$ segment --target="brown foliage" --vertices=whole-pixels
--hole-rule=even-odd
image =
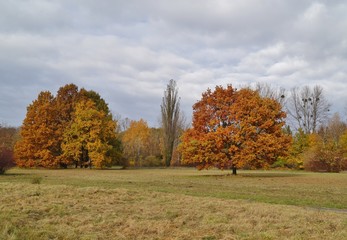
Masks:
[[[307,170],[317,172],[339,172],[342,170],[347,170],[347,159],[342,157],[340,152],[335,151],[331,150],[322,149],[318,150],[318,149],[312,153],[311,154],[307,159],[304,164],[304,168]]]
[[[8,170],[10,168],[15,166],[15,164],[13,158],[13,151],[5,147],[1,147],[0,150],[0,174],[4,174],[6,170]]]
[[[202,99],[193,106],[193,128],[186,131],[182,138],[182,143],[180,147],[183,157],[183,163],[196,165],[200,169],[214,167],[222,169],[249,167],[254,168],[264,168],[268,167],[275,162],[278,157],[286,153],[291,141],[291,137],[285,134],[282,130],[284,123],[285,114],[281,109],[281,105],[275,100],[268,98],[261,97],[258,92],[247,89],[242,89],[237,92],[230,84],[225,89],[218,85],[213,93],[209,88],[202,96]]]

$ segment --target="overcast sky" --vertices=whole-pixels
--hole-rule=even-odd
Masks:
[[[343,0],[310,1],[300,0],[163,0],[122,1],[110,0],[59,0],[55,1],[43,0],[2,0],[0,5],[0,123],[16,126],[21,125],[26,113],[26,108],[37,96],[40,91],[48,90],[55,94],[59,87],[72,82],[80,87],[97,91],[105,99],[113,113],[136,120],[143,118],[152,126],[157,126],[160,113],[160,104],[166,85],[170,79],[175,79],[178,85],[182,108],[190,119],[193,104],[200,99],[203,92],[218,85],[232,84],[238,86],[261,82],[289,89],[293,87],[306,85],[313,86],[318,84],[324,88],[327,98],[333,105],[332,110],[344,113],[344,106],[347,102],[347,2]]]

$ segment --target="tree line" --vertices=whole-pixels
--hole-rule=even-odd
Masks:
[[[136,167],[182,165],[194,166],[201,170],[216,167],[222,169],[232,169],[235,175],[237,169],[269,168],[273,167],[303,169],[318,171],[339,171],[347,169],[347,125],[336,113],[330,118],[330,105],[325,97],[323,88],[319,86],[295,88],[288,92],[283,89],[277,89],[265,84],[258,83],[255,87],[244,87],[237,89],[230,85],[224,87],[218,86],[213,90],[209,89],[202,94],[202,98],[193,106],[193,116],[191,126],[187,125],[184,115],[180,108],[180,101],[177,84],[174,80],[170,80],[164,92],[161,104],[161,127],[151,128],[144,119],[132,120],[112,115],[105,100],[95,91],[82,89],[73,84],[65,85],[58,90],[55,96],[48,91],[43,91],[27,108],[27,114],[20,129],[0,126],[1,149],[0,164],[10,166],[4,159],[12,159],[13,155],[17,166],[24,167],[65,168],[69,167],[94,168],[103,168],[118,165],[125,167]]]

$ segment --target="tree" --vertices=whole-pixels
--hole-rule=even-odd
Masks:
[[[134,166],[141,166],[143,159],[149,155],[148,151],[148,147],[150,136],[150,129],[147,124],[147,122],[142,119],[138,121],[130,121],[130,125],[128,129],[124,133],[122,140],[124,149],[124,155],[130,160],[134,162]]]
[[[15,164],[13,160],[13,150],[10,149],[3,146],[0,146],[0,175],[5,173],[10,168],[15,166]]]
[[[317,171],[338,172],[345,169],[347,161],[345,157],[346,149],[346,124],[340,119],[339,114],[335,113],[326,126],[322,125],[316,133],[311,134],[311,139],[310,147],[307,154],[307,158],[305,160],[305,169],[313,171]]]
[[[17,128],[4,125],[0,124],[0,147],[4,147],[9,149],[13,149],[14,146],[17,139],[18,131],[18,129]]]
[[[286,93],[285,89],[281,88],[274,88],[270,85],[266,83],[262,83],[258,82],[255,87],[255,89],[262,97],[271,98],[279,102],[283,107],[285,103],[285,93]]]
[[[56,115],[57,123],[58,121],[57,127],[55,141],[56,139],[56,148],[57,150],[56,154],[59,159],[59,163],[60,167],[66,168],[71,159],[67,159],[67,156],[63,157],[63,153],[62,146],[65,131],[69,128],[72,121],[76,103],[79,101],[80,95],[79,91],[77,86],[73,84],[69,84],[60,88],[57,93],[55,103],[55,108],[58,114]]]
[[[62,147],[64,153],[63,156],[73,160],[76,167],[80,165],[81,167],[85,166],[101,168],[110,164],[112,160],[107,153],[112,149],[112,145],[109,144],[108,140],[116,138],[115,134],[116,126],[115,122],[107,118],[105,112],[98,110],[95,103],[89,99],[84,100],[76,104],[75,115],[72,123],[64,134],[64,140]]]
[[[294,134],[293,138],[293,142],[290,148],[289,155],[287,159],[287,165],[298,169],[302,169],[303,167],[304,161],[306,156],[305,155],[309,149],[310,145],[310,134],[306,134],[300,127],[297,132]]]
[[[275,162],[278,157],[285,154],[291,142],[291,136],[286,135],[282,129],[285,123],[283,119],[287,116],[281,109],[281,105],[276,101],[270,98],[264,98],[260,96],[258,92],[248,89],[234,90],[230,84],[225,89],[218,85],[213,93],[209,88],[202,96],[202,99],[193,105],[193,127],[184,133],[180,147],[184,163],[196,165],[198,169],[207,169],[211,167],[216,167],[222,169],[232,169],[234,174],[236,174],[236,170],[243,167],[260,168],[268,167]]]
[[[0,174],[4,174],[6,170],[14,166],[15,165],[13,157],[13,150],[15,142],[17,138],[18,130],[17,128],[5,126],[1,124],[0,125]]]
[[[309,86],[305,86],[301,89],[297,88],[292,89],[291,93],[290,100],[288,107],[288,113],[292,118],[297,125],[297,129],[301,128],[306,133],[316,133],[318,129],[319,125],[323,124],[328,117],[330,105],[327,101],[324,95],[323,88],[317,85],[312,90]]]
[[[16,143],[15,150],[16,162],[19,167],[45,167],[50,168],[57,167],[58,161],[56,154],[57,150],[56,139],[57,122],[56,117],[57,113],[54,107],[54,96],[48,91],[39,93],[37,100],[28,106],[27,113],[20,131],[21,139]]]
[[[180,121],[180,99],[178,96],[178,92],[177,87],[175,81],[171,79],[169,83],[162,99],[161,110],[161,120],[163,135],[163,150],[166,167],[170,166],[171,161],[173,152],[177,145],[179,135]]]

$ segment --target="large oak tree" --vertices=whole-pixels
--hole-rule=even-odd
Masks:
[[[258,92],[248,89],[235,90],[230,84],[225,88],[217,86],[213,92],[209,89],[202,95],[202,99],[193,105],[193,127],[185,132],[182,138],[182,142],[180,148],[184,163],[189,164],[196,165],[198,169],[207,169],[211,167],[216,167],[222,169],[233,169],[233,174],[236,174],[236,169],[244,167],[255,168],[266,168],[276,161],[279,156],[285,154],[291,142],[291,137],[285,134],[282,129],[285,123],[283,119],[287,116],[282,110],[281,104],[274,99],[260,96]]]

